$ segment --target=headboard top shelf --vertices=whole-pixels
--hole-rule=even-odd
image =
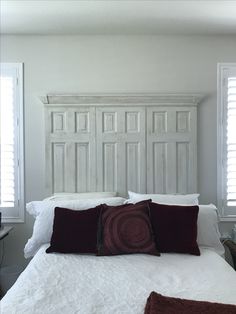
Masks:
[[[203,101],[204,95],[198,93],[194,94],[182,93],[164,93],[152,94],[148,93],[140,94],[125,94],[48,94],[39,98],[46,105],[93,105],[118,105],[120,106],[129,104],[137,106],[138,105],[143,106],[153,104],[161,106],[161,105],[190,106],[196,106]]]

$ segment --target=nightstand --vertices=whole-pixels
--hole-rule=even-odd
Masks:
[[[232,257],[233,263],[234,264],[234,268],[236,271],[236,243],[231,240],[232,239],[228,239],[223,242],[223,243],[229,250]]]
[[[14,227],[8,226],[3,225],[0,229],[0,240],[4,239],[9,233],[13,228]]]

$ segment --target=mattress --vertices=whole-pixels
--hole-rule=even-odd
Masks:
[[[140,254],[113,256],[108,257],[104,256],[99,257],[87,255],[65,254],[46,254],[45,250],[49,245],[43,245],[13,286],[1,301],[1,314],[45,313],[56,314],[60,313],[73,314],[77,313],[86,314],[119,314],[123,313],[132,314],[143,314],[147,297],[153,291],[169,296],[190,299],[212,301],[223,303],[236,304],[236,273],[222,258],[214,252],[206,249],[201,249],[201,257],[182,254],[162,254],[161,257]]]

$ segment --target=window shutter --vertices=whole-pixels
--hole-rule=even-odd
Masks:
[[[227,87],[228,85],[227,92],[227,126],[226,130],[227,146],[227,206],[236,206],[236,77],[229,77]]]
[[[14,93],[14,77],[10,76],[1,76],[1,135],[1,158],[0,187],[0,193],[1,207],[14,207],[15,197],[15,178],[14,141]]]
[[[23,65],[20,63],[0,63],[0,145],[0,210],[2,214],[3,222],[12,223],[24,221],[24,168],[23,129]]]

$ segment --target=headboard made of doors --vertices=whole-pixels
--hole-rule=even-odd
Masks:
[[[48,194],[63,192],[117,191],[119,195],[126,196],[128,190],[144,193],[190,193],[197,192],[197,105],[202,99],[201,95],[169,94],[143,95],[48,95],[44,97],[46,124],[46,182]]]

